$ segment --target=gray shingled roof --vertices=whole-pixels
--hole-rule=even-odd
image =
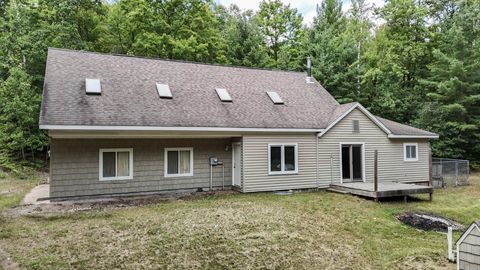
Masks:
[[[50,48],[48,52],[40,125],[137,126],[160,127],[209,127],[323,129],[355,103],[340,105],[318,82],[306,83],[306,74],[301,72],[289,72],[215,65],[105,54]],[[434,134],[388,120],[379,118],[381,122],[395,134],[404,135],[429,135]],[[85,95],[85,78],[97,78],[101,80],[102,95]],[[168,84],[173,94],[173,99],[160,99],[156,89],[156,83]],[[222,103],[216,93],[215,88],[226,88],[233,99],[233,103]],[[284,101],[285,105],[274,105],[266,93],[268,91],[276,91]]]
[[[48,53],[42,110],[40,120],[40,125],[85,125],[108,126],[151,126],[174,127],[226,127],[249,128],[324,128],[332,110],[339,104],[319,83],[307,84],[304,73],[243,68],[113,55],[58,49],[49,49]],[[101,96],[85,95],[84,78],[101,78],[102,90]],[[156,82],[169,85],[174,99],[160,99],[156,89]],[[233,103],[221,103],[214,88],[226,88],[233,99]],[[284,101],[285,105],[274,105],[266,93],[268,91],[276,91]]]
[[[393,134],[397,135],[418,136],[436,136],[437,134],[423,130],[410,126],[393,121],[376,116],[377,119],[390,130]]]

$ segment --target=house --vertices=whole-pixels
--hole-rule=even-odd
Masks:
[[[457,258],[457,269],[462,270],[480,270],[480,219],[479,221],[473,222],[470,226],[459,239],[456,244]]]
[[[328,188],[330,184],[355,181],[373,182],[373,154],[378,149],[379,160],[378,181],[424,182],[429,180],[430,139],[439,138],[436,134],[398,123],[373,115],[359,103],[340,104],[316,81],[302,72],[278,71],[104,54],[51,48],[48,53],[39,128],[47,130],[50,138],[50,197],[55,198],[155,193],[179,190],[214,189],[225,185],[243,192],[252,192],[294,189]],[[211,156],[221,162],[223,166],[210,166]]]

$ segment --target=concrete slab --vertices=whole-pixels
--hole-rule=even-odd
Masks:
[[[49,196],[49,188],[50,188],[49,184],[43,184],[35,187],[28,193],[25,196],[21,202],[20,205],[36,205],[41,204],[50,203],[50,200],[48,200]]]

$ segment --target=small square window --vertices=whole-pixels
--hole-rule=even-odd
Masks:
[[[176,177],[189,176],[193,176],[193,148],[165,148],[165,177]]]
[[[404,146],[404,161],[418,161],[418,144],[416,143],[405,143]]]
[[[99,163],[100,172],[99,180],[122,180],[133,179],[133,149],[100,149],[100,154]]]

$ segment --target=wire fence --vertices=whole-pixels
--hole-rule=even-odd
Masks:
[[[432,183],[433,187],[441,187],[458,186],[469,185],[469,161],[467,160],[454,159],[442,158],[432,158]]]

